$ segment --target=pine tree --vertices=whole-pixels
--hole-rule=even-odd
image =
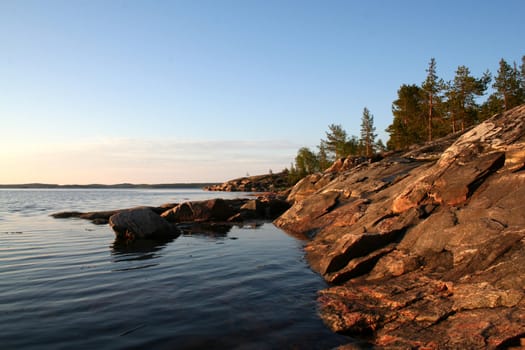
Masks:
[[[483,121],[501,112],[503,109],[502,103],[500,99],[493,92],[481,106],[479,112],[478,117],[479,121]]]
[[[384,144],[382,140],[380,139],[379,138],[375,145],[375,147],[377,150],[377,151],[381,153],[386,152],[387,148]]]
[[[521,81],[521,87],[523,92],[525,92],[525,55],[523,56],[522,57],[522,62],[520,67]]]
[[[360,142],[358,138],[354,135],[352,135],[347,141],[345,144],[344,152],[345,156],[354,155],[354,156],[360,154],[361,152]]]
[[[361,137],[360,142],[363,147],[364,155],[367,157],[371,157],[374,152],[375,138],[378,136],[375,134],[375,130],[373,116],[367,108],[365,107],[363,111],[361,122]]]
[[[510,109],[524,102],[524,95],[522,87],[522,80],[520,71],[517,68],[516,63],[513,67],[502,58],[499,63],[498,73],[495,79],[493,86],[496,90],[495,94],[502,102],[502,109],[505,111]]]
[[[326,134],[326,140],[321,140],[321,144],[322,144],[331,161],[332,161],[338,158],[345,157],[347,154],[347,134],[341,125],[331,124],[329,126],[329,130]]]
[[[450,117],[452,132],[457,131],[457,121],[460,125],[462,131],[467,126],[477,123],[479,108],[475,98],[484,94],[491,79],[489,72],[484,73],[483,77],[478,79],[470,75],[469,69],[465,66],[458,66],[454,80],[448,83],[446,94],[447,98],[447,111]]]
[[[398,91],[398,99],[392,103],[392,111],[394,118],[392,123],[386,130],[390,135],[387,145],[388,149],[399,150],[408,148],[410,145],[423,142],[427,136],[425,123],[426,115],[424,101],[424,94],[422,89],[416,85],[402,85]]]
[[[319,171],[319,164],[318,159],[315,153],[313,153],[310,149],[306,147],[299,148],[299,150],[295,159],[295,168],[299,177],[303,177],[313,173]]]
[[[520,81],[520,90],[519,94],[518,103],[519,104],[525,103],[525,56],[521,56],[521,64],[520,69],[518,73],[519,75],[518,77]]]
[[[319,165],[319,170],[322,171],[326,170],[331,164],[326,151],[326,148],[322,142],[321,142],[319,146],[318,147],[319,151],[317,156]]]
[[[445,84],[443,80],[437,76],[436,71],[436,62],[434,58],[431,58],[428,69],[426,70],[427,76],[426,80],[422,83],[422,88],[425,93],[428,114],[427,115],[427,123],[428,141],[432,141],[433,137],[433,127],[434,119],[437,115],[437,110],[441,102],[441,94],[444,88]]]
[[[291,163],[290,168],[290,169],[288,172],[288,181],[290,186],[292,186],[300,180],[301,178],[298,173],[293,163]]]

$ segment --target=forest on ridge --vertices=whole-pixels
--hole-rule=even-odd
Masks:
[[[290,183],[294,183],[306,175],[325,170],[337,159],[350,156],[371,158],[378,153],[408,149],[411,145],[418,144],[445,136],[449,134],[464,130],[485,120],[498,113],[508,110],[525,102],[525,55],[523,55],[519,66],[515,61],[511,64],[502,58],[499,62],[499,67],[495,76],[487,70],[481,77],[474,77],[467,66],[457,66],[453,80],[446,81],[438,76],[436,59],[431,58],[426,71],[426,79],[420,84],[404,84],[397,90],[397,99],[392,102],[393,121],[386,129],[390,138],[385,145],[377,136],[372,113],[365,106],[361,119],[360,136],[349,135],[340,124],[331,124],[315,150],[305,147],[299,149],[290,169],[285,169],[289,174]],[[491,86],[493,92],[482,102],[480,102]]]

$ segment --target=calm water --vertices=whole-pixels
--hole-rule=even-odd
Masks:
[[[330,349],[351,340],[331,333],[317,317],[315,299],[317,291],[325,287],[323,280],[311,271],[303,259],[302,243],[269,224],[259,227],[232,228],[228,233],[182,235],[171,242],[143,244],[125,247],[114,244],[114,235],[108,226],[97,226],[80,219],[52,219],[49,214],[65,210],[91,211],[203,199],[213,197],[233,197],[239,194],[210,193],[197,190],[0,190],[0,345],[2,349],[121,349],[126,348],[189,349]]]

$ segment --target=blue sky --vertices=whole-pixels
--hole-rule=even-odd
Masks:
[[[331,123],[341,124],[350,134],[358,135],[363,108],[367,107],[373,115],[379,136],[386,142],[388,135],[383,130],[392,122],[391,107],[398,88],[405,83],[422,83],[430,57],[436,57],[439,76],[450,81],[458,65],[467,65],[473,74],[479,76],[488,69],[495,74],[500,58],[518,62],[525,53],[524,1],[329,1],[255,0],[119,1],[75,0],[54,1],[0,0],[0,183],[50,182],[55,183],[139,183],[221,181],[237,177],[281,170],[288,166],[301,146],[315,147]]]

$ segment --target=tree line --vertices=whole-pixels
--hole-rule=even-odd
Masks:
[[[376,141],[377,134],[375,133],[374,118],[370,111],[365,106],[361,119],[361,124],[360,137],[353,135],[349,136],[340,124],[332,124],[328,126],[328,130],[325,138],[320,140],[317,150],[312,150],[307,147],[303,147],[298,150],[294,163],[291,164],[289,171],[290,182],[294,183],[305,176],[317,172],[326,170],[336,159],[352,156],[372,157],[376,152],[385,150],[385,146],[380,139]]]
[[[520,66],[515,62],[511,65],[505,59],[500,59],[498,73],[493,77],[488,70],[480,77],[473,76],[468,67],[462,65],[457,68],[453,80],[445,81],[437,75],[436,61],[433,57],[429,63],[427,70],[427,77],[421,85],[411,84],[403,84],[397,92],[398,98],[392,103],[393,123],[385,130],[391,135],[387,145],[388,149],[395,150],[405,149],[414,144],[432,140],[456,132],[477,124],[500,112],[505,111],[521,104],[525,103],[525,55]],[[483,103],[478,102],[486,93],[490,85],[494,90]]]
[[[426,72],[426,79],[420,84],[403,84],[397,91],[397,98],[392,104],[393,121],[386,130],[390,136],[386,147],[380,139],[376,141],[374,118],[370,111],[365,107],[362,114],[360,136],[350,135],[339,124],[331,124],[315,150],[305,147],[299,149],[294,161],[288,170],[290,183],[295,183],[306,175],[325,170],[337,159],[350,156],[373,157],[376,153],[388,150],[403,150],[413,145],[448,135],[477,124],[498,113],[508,110],[525,102],[525,57],[523,55],[520,66],[514,61],[511,65],[504,59],[500,59],[498,73],[493,77],[488,70],[479,77],[473,76],[468,67],[462,65],[457,67],[454,78],[448,82],[438,76],[436,59],[431,58]],[[484,102],[479,102],[491,85],[494,90]]]

